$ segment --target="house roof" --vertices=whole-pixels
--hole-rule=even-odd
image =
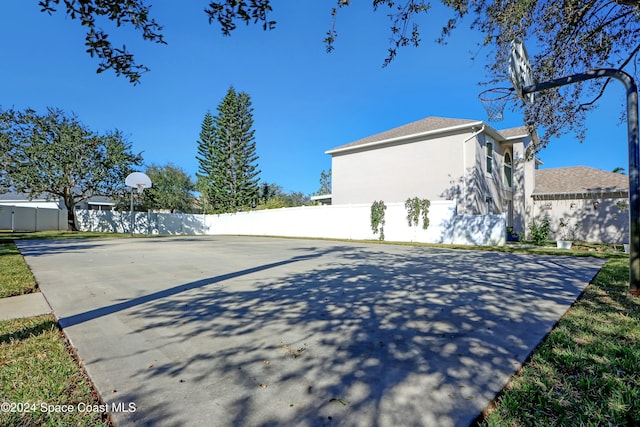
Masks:
[[[627,193],[629,188],[628,176],[623,174],[609,172],[594,168],[583,166],[555,168],[535,170],[535,188],[532,195],[536,197],[547,195],[586,194],[619,193]]]
[[[115,202],[111,198],[104,196],[94,196],[87,199],[87,203],[97,205],[105,205],[114,206]]]
[[[500,130],[498,131],[500,135],[501,135],[506,139],[519,138],[529,136],[529,132],[526,126],[520,126],[522,127],[517,127]]]
[[[29,193],[8,192],[0,194],[0,201],[9,202],[15,202],[38,201],[38,202],[45,201],[52,201],[57,202],[61,199],[60,197],[46,192],[30,198]],[[86,200],[89,204],[104,205],[115,205],[114,201],[110,198],[105,196],[93,196]]]
[[[520,127],[508,129],[500,131],[496,131],[482,121],[477,120],[436,117],[432,116],[403,125],[377,134],[363,138],[327,151],[326,154],[332,154],[357,148],[363,148],[389,142],[393,142],[414,137],[424,136],[462,129],[469,129],[475,126],[484,126],[489,130],[505,139],[505,140],[529,135],[526,127]]]
[[[0,194],[0,201],[56,201],[57,199],[53,196],[47,193],[44,193],[30,199],[30,195],[26,193],[8,192]]]

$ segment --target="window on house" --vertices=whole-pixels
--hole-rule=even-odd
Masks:
[[[493,159],[493,142],[489,141],[487,141],[486,146],[486,172],[490,174],[492,173]]]
[[[504,158],[504,173],[505,183],[508,188],[512,187],[512,159],[510,153],[506,152]]]

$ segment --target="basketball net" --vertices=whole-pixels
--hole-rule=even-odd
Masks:
[[[482,92],[477,96],[482,103],[487,113],[488,119],[490,121],[502,121],[504,118],[504,108],[511,97],[514,90],[509,88],[492,88]]]

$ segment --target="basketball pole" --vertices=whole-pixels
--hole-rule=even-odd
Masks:
[[[624,84],[627,94],[628,151],[629,159],[629,201],[630,206],[629,219],[630,223],[629,234],[629,280],[630,294],[640,296],[640,173],[639,169],[640,157],[638,120],[638,90],[634,79],[624,71],[615,69],[595,69],[583,73],[523,87],[521,97],[526,94],[602,77],[617,79]]]
[[[133,199],[133,187],[129,187],[131,188],[130,205],[130,236],[133,237],[134,231],[134,218]]]

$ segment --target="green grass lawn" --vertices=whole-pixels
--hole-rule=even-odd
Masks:
[[[519,374],[515,376],[489,412],[482,425],[495,426],[636,426],[640,425],[640,297],[630,296],[628,289],[628,257],[618,257],[610,258],[582,296],[534,352]]]
[[[41,231],[43,232],[21,233],[0,232],[0,270],[1,274],[0,281],[0,298],[31,293],[37,291],[37,285],[30,270],[26,265],[13,240],[24,239],[54,239],[110,237],[130,237],[126,234],[84,233],[57,231]]]
[[[11,243],[17,240],[44,239],[66,239],[89,238],[102,238],[115,237],[130,238],[130,234],[114,233],[82,232],[58,231],[19,232],[0,231],[0,243]],[[134,238],[143,238],[154,237],[158,235],[147,236],[147,235],[134,235]]]
[[[37,287],[35,280],[30,270],[26,265],[22,256],[16,246],[13,242],[4,242],[0,241],[0,270],[1,274],[0,281],[0,298],[36,292]]]
[[[606,257],[607,262],[576,303],[534,352],[528,361],[492,405],[479,425],[488,426],[603,426],[640,426],[640,297],[631,297],[628,290],[628,256],[620,253],[614,247],[587,245],[572,251],[561,251],[551,248],[502,247],[495,250],[524,253]],[[99,403],[98,398],[72,352],[64,336],[50,315],[12,321],[0,321],[0,402],[60,404]],[[30,233],[23,235],[0,233],[0,271],[12,280],[0,280],[0,297],[37,291],[34,279],[12,240],[16,238],[55,238],[96,237],[96,233]],[[98,414],[63,414],[37,412],[24,414],[0,413],[0,426],[64,426],[71,425],[104,426],[109,424]]]
[[[15,412],[0,411],[0,426],[98,426],[105,427],[110,425],[104,414],[97,412],[55,412],[63,407],[51,407],[47,405],[70,405],[77,410],[88,404],[97,406],[100,402],[64,335],[51,315],[14,320],[0,321],[0,404],[5,403],[13,404]],[[52,232],[34,233],[0,233],[0,297],[19,295],[38,291],[34,278],[12,239],[97,237],[95,234]]]
[[[109,426],[106,415],[99,412],[81,412],[83,406],[99,404],[96,393],[92,390],[92,386],[78,362],[72,355],[66,339],[51,315],[14,320],[0,321],[0,403],[14,405],[0,409],[0,426]],[[62,407],[48,405],[68,405],[76,410],[70,412],[59,412]]]

